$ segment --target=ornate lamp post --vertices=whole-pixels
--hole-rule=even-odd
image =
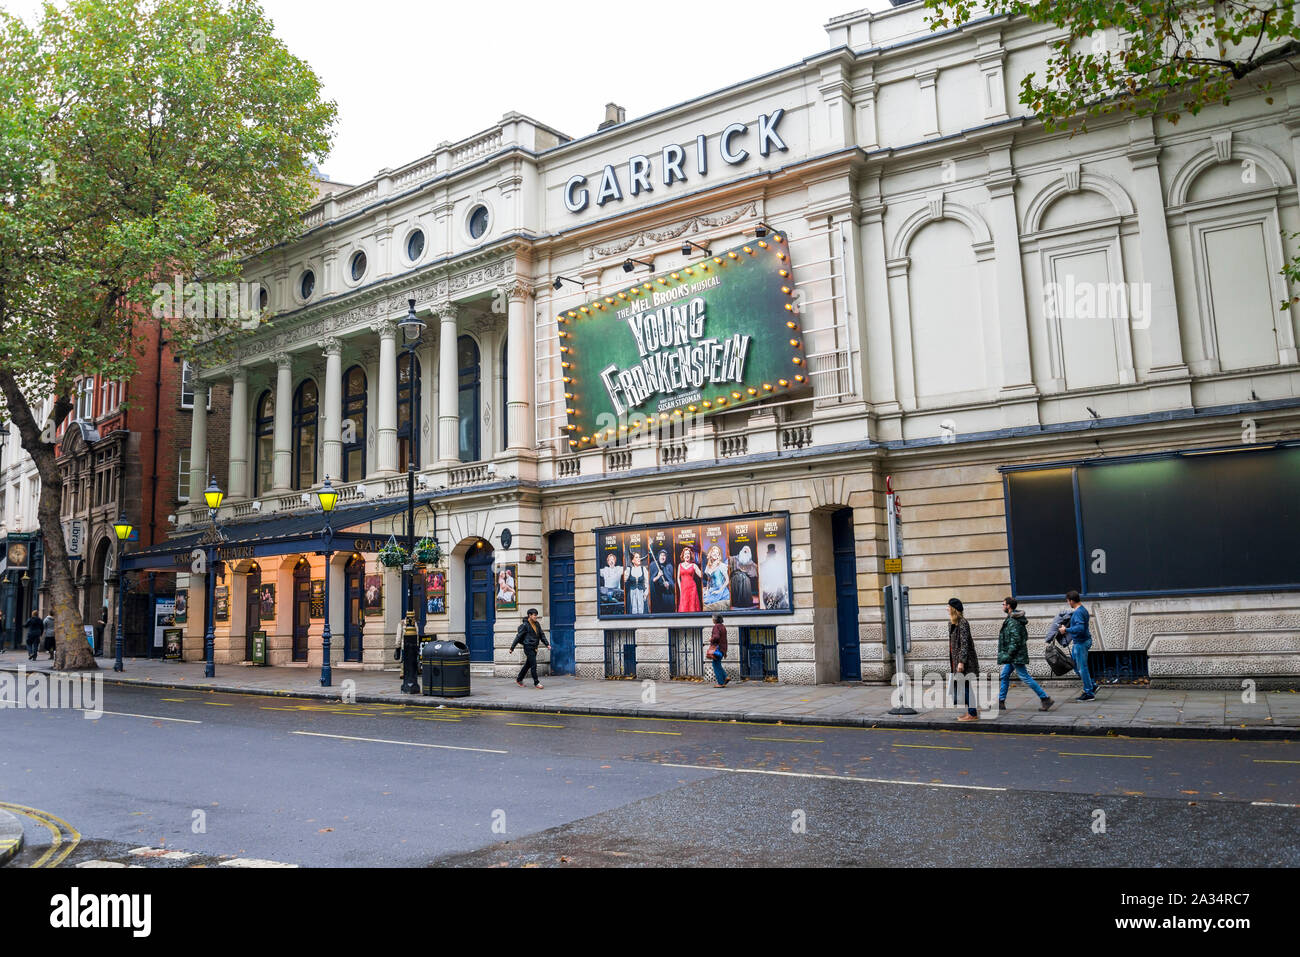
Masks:
[[[410,401],[410,453],[408,461],[408,489],[407,542],[408,564],[403,568],[406,579],[406,612],[403,639],[403,692],[419,694],[419,671],[416,657],[418,649],[418,634],[415,622],[414,589],[415,546],[414,507],[414,481],[419,458],[419,432],[416,427],[417,413],[415,407],[416,359],[415,352],[421,342],[425,324],[417,315],[415,309],[416,300],[412,298],[408,300],[408,314],[399,324],[408,353],[408,384]]]
[[[208,544],[208,558],[206,571],[205,630],[205,677],[215,677],[214,641],[215,567],[217,559],[217,548],[224,538],[216,520],[219,508],[224,498],[224,494],[213,476],[208,487],[203,494],[208,507],[211,526]]]
[[[124,513],[113,526],[114,532],[119,544],[117,559],[118,589],[117,618],[115,632],[115,657],[114,672],[120,672],[124,671],[123,658],[123,617],[125,582],[125,573],[123,565],[124,544],[134,530]]]
[[[325,515],[325,526],[322,537],[325,570],[324,593],[323,659],[320,683],[324,688],[332,686],[330,607],[330,588],[332,545],[333,532],[330,522],[330,517],[339,497],[339,493],[333,489],[330,479],[326,476],[323,486],[316,494],[320,506]]]

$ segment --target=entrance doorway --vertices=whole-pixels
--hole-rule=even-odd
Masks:
[[[362,659],[362,643],[364,624],[364,581],[365,563],[363,559],[354,557],[348,563],[345,569],[345,604],[344,661],[359,663]]]
[[[853,529],[853,513],[851,508],[842,508],[831,515],[840,671],[840,681],[861,681],[861,665],[859,649],[858,605],[856,571],[856,550]]]
[[[292,659],[295,663],[308,661],[308,641],[310,622],[310,566],[306,559],[300,559],[294,570],[293,579],[293,636]]]
[[[484,662],[493,662],[493,634],[495,618],[495,609],[492,565],[493,561],[493,550],[487,542],[479,540],[470,550],[466,558],[466,637],[470,652],[471,661]]]
[[[549,603],[551,655],[551,670],[553,674],[573,674],[575,669],[574,633],[575,617],[574,541],[572,532],[560,531],[551,534],[548,539],[549,571]]]
[[[260,630],[261,612],[260,596],[261,586],[261,567],[255,564],[246,575],[245,630],[246,639],[245,660],[251,661],[253,657],[253,633]]]

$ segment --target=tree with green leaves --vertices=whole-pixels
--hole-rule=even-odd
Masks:
[[[1034,111],[1048,130],[1069,129],[1073,133],[1086,133],[1089,119],[1124,112],[1140,116],[1155,116],[1175,125],[1183,114],[1196,115],[1207,106],[1227,103],[1243,88],[1259,92],[1272,104],[1271,68],[1300,65],[1300,33],[1295,0],[1237,0],[1158,2],[1151,0],[984,0],[925,0],[931,30],[960,27],[976,17],[1012,15],[1058,28],[1043,70],[1030,73],[1022,79],[1018,102]],[[1300,282],[1300,260],[1290,260],[1282,271],[1292,283]],[[1280,305],[1288,309],[1300,296]]]
[[[151,289],[178,276],[216,282],[238,276],[242,259],[300,232],[301,215],[316,197],[310,166],[328,152],[337,111],[308,64],[290,54],[257,4],[251,0],[70,0],[59,7],[49,2],[31,25],[0,9],[0,399],[40,477],[39,517],[57,634],[56,668],[94,668],[76,605],[60,518],[62,484],[54,446],[55,429],[72,411],[76,379],[96,374],[125,381],[142,358],[135,333],[143,323],[157,323],[181,355],[195,356],[198,345],[236,333],[247,317],[205,310],[158,309]],[[53,414],[38,423],[34,411],[52,395]]]

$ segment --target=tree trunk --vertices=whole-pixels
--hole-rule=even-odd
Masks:
[[[13,425],[17,427],[24,448],[31,456],[39,474],[41,487],[37,512],[44,545],[44,585],[49,591],[55,623],[56,645],[54,667],[58,670],[97,670],[98,666],[84,634],[82,616],[77,605],[60,516],[63,482],[56,458],[52,434],[46,442],[11,369],[0,368],[0,385]],[[65,395],[56,401],[52,421],[59,421],[61,410],[65,415],[71,405]]]

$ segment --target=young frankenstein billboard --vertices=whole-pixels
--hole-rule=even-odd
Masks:
[[[721,521],[688,522],[647,526],[596,529],[597,612],[599,618],[619,618],[710,615],[716,613],[789,614],[792,610],[788,513],[745,516]]]
[[[809,384],[787,244],[783,235],[770,232],[767,236],[566,311],[557,316],[569,447],[578,450],[625,438],[683,416],[728,411],[775,395],[807,389]]]

